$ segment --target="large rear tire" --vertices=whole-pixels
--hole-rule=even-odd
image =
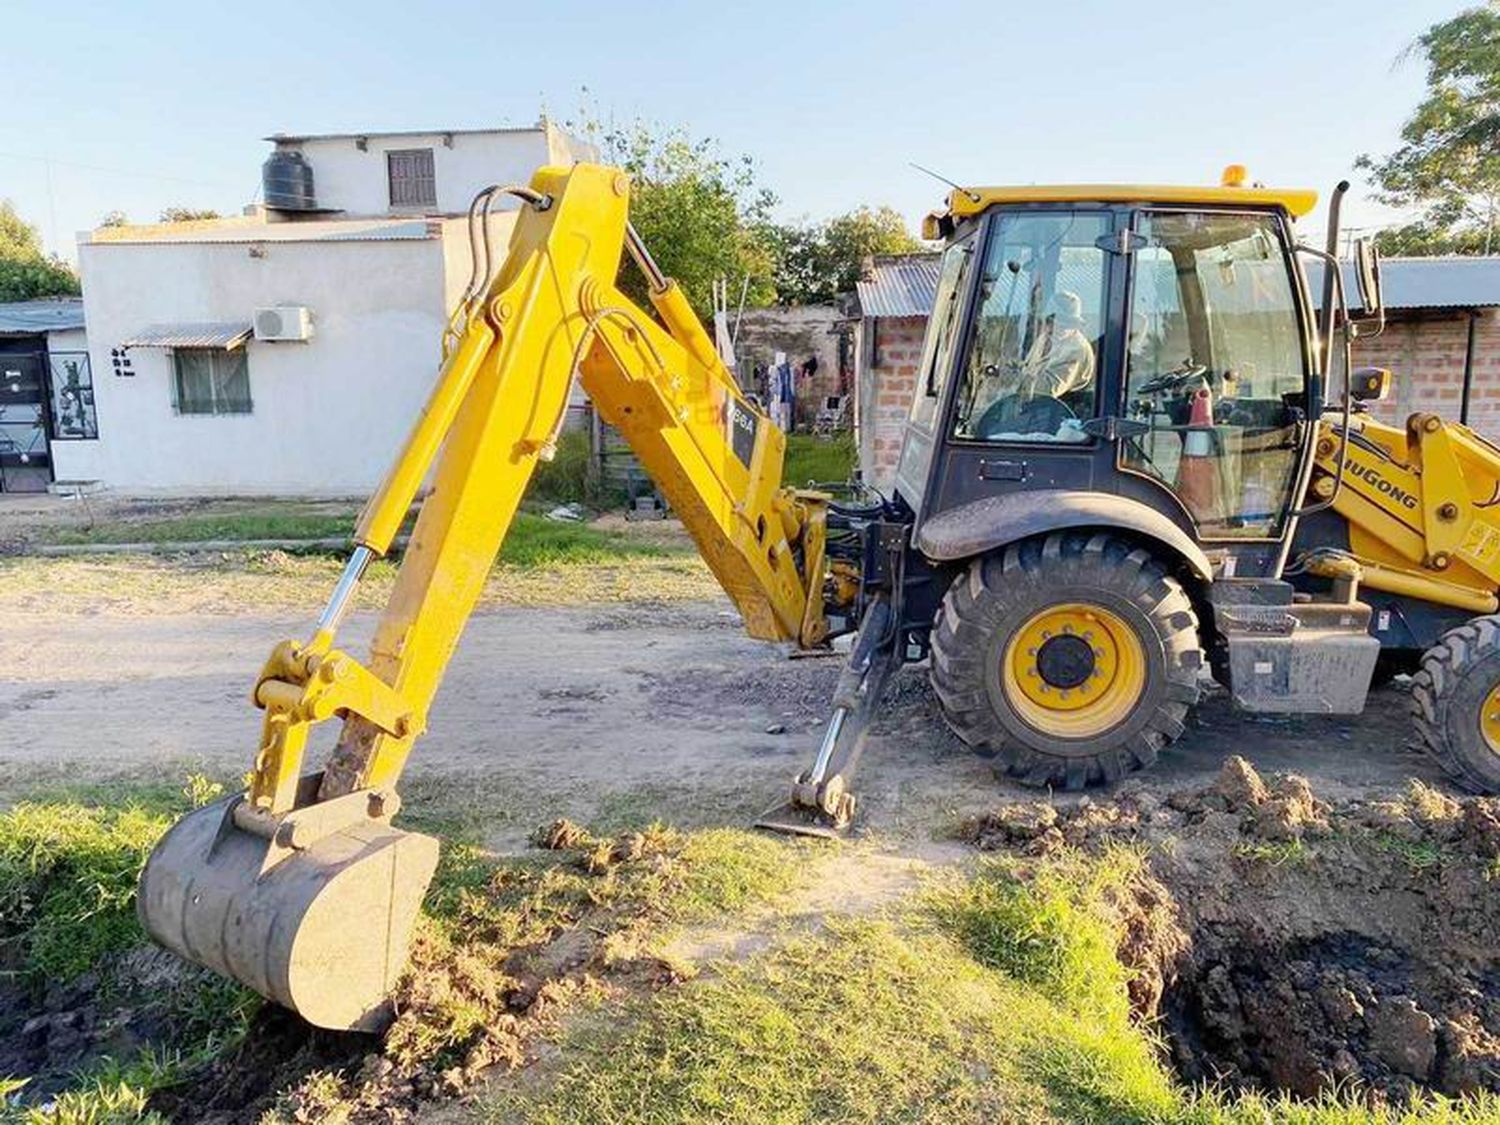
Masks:
[[[932,637],[932,680],[950,727],[980,755],[997,757],[1005,772],[1027,784],[1078,790],[1092,784],[1109,783],[1154,762],[1160,750],[1181,735],[1187,711],[1198,700],[1198,675],[1202,661],[1196,612],[1184,589],[1146,549],[1107,533],[1070,532],[1028,540],[975,560],[947,592]]]
[[[1411,706],[1416,728],[1427,750],[1456,782],[1472,792],[1500,794],[1500,615],[1481,616],[1448,631],[1422,657],[1420,669],[1412,676]]]

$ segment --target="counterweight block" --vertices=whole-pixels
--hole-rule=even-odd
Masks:
[[[186,959],[230,977],[295,1012],[316,1026],[339,1030],[378,1030],[389,1017],[389,996],[405,966],[410,933],[438,859],[438,842],[430,836],[397,830],[375,819],[335,831],[293,851],[235,825],[232,810],[239,796],[194,811],[171,828],[151,854],[139,882],[138,913],[143,926],[156,941]]]

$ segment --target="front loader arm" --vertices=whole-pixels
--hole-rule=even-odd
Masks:
[[[786,437],[741,394],[677,285],[659,275],[628,224],[628,178],[610,167],[582,165],[537,171],[499,273],[466,304],[435,389],[393,467],[360,518],[355,556],[309,643],[278,645],[255,688],[255,702],[267,712],[244,818],[275,819],[294,812],[310,724],[338,714],[345,725],[322,778],[319,802],[364,790],[391,794],[447,665],[536,466],[553,449],[574,377],[579,377],[602,418],[619,429],[688,529],[704,558],[756,637],[814,646],[827,636],[822,601],[825,497],[780,486]],[[366,563],[387,552],[422,483],[432,480],[365,666],[332,648],[335,631]],[[615,284],[626,245],[647,274],[657,320],[635,305]]]

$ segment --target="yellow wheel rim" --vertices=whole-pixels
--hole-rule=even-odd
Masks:
[[[1135,630],[1120,616],[1100,606],[1086,603],[1060,603],[1033,614],[1011,638],[1002,657],[1001,684],[1007,702],[1021,719],[1042,733],[1061,738],[1080,739],[1100,735],[1121,723],[1137,705],[1146,685],[1147,660],[1144,647]]]
[[[1480,714],[1480,730],[1490,749],[1500,754],[1500,685],[1496,685],[1485,697]]]

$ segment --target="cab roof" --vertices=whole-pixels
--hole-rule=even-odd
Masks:
[[[1259,208],[1278,207],[1297,218],[1308,214],[1317,202],[1317,191],[1310,189],[1251,186],[1205,186],[1114,184],[1077,184],[1073,185],[1040,185],[957,188],[949,194],[946,211],[934,212],[929,218],[933,225],[978,214],[996,204],[1083,202],[1238,206]]]

